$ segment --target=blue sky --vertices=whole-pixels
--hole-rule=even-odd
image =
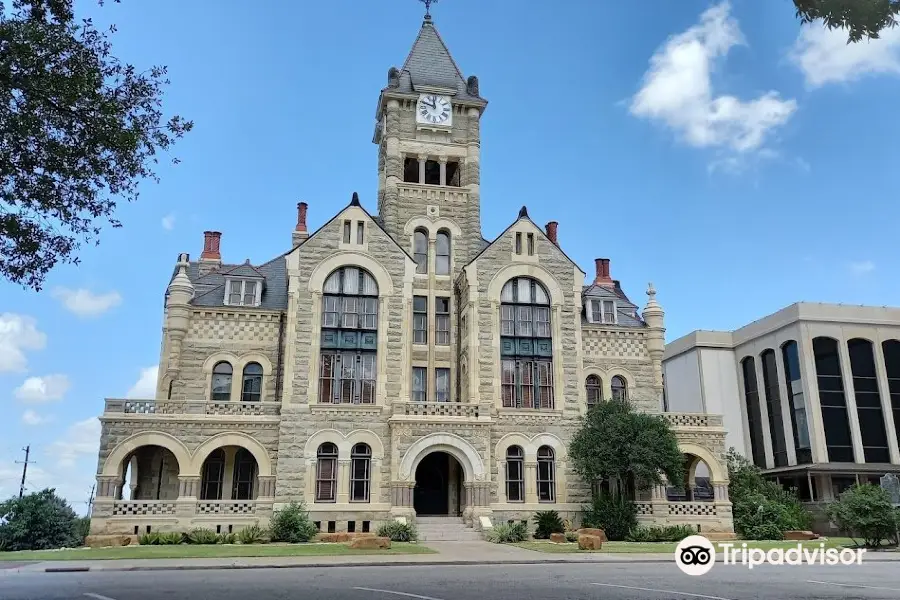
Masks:
[[[484,235],[490,240],[512,221],[523,203],[538,224],[557,219],[562,247],[592,276],[594,257],[612,258],[612,274],[641,307],[648,280],[658,288],[670,340],[695,329],[732,329],[798,300],[881,305],[897,303],[900,277],[889,257],[896,255],[896,170],[900,124],[893,109],[900,94],[900,29],[887,33],[882,40],[847,47],[844,34],[799,27],[790,0],[591,2],[520,3],[444,0],[432,8],[437,26],[465,75],[479,75],[482,95],[491,101],[482,123],[482,215]],[[140,202],[119,207],[122,230],[105,229],[100,246],[82,249],[82,265],[57,267],[39,294],[0,282],[0,397],[6,418],[0,422],[0,497],[17,491],[22,446],[32,444],[29,489],[56,484],[83,511],[93,478],[104,397],[147,396],[159,357],[163,293],[179,251],[199,256],[204,229],[221,230],[223,260],[262,262],[288,249],[297,201],[307,200],[313,230],[347,204],[354,190],[369,210],[376,211],[376,148],[371,142],[378,91],[385,85],[388,67],[402,65],[420,27],[423,7],[412,0],[377,2],[125,2],[97,8],[93,0],[76,5],[99,24],[116,23],[115,54],[141,68],[165,63],[171,80],[164,109],[194,119],[195,129],[174,149],[182,164],[160,166],[161,183],[144,182]]]

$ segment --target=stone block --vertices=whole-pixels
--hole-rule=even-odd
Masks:
[[[810,531],[791,530],[789,531],[785,531],[783,535],[785,540],[796,541],[805,541],[818,539],[819,535],[815,533]]]
[[[351,540],[351,534],[344,532],[340,532],[336,533],[324,533],[316,535],[316,541],[327,543],[342,543],[347,542]]]
[[[137,536],[129,535],[90,535],[85,538],[85,546],[92,548],[117,547],[133,545],[137,545]]]
[[[600,550],[602,546],[602,541],[600,537],[592,535],[580,534],[578,537],[578,541],[579,549],[584,550]]]
[[[554,543],[566,543],[565,533],[551,533],[550,537],[550,541]]]
[[[587,535],[599,537],[602,543],[608,541],[607,537],[604,530],[596,528],[583,528],[576,531],[580,535]]]
[[[352,549],[389,549],[391,546],[391,539],[384,537],[359,537],[351,540],[349,547]]]

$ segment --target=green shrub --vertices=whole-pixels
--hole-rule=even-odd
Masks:
[[[487,540],[494,543],[511,543],[520,542],[526,540],[528,536],[527,524],[523,522],[517,522],[513,523],[501,523],[496,525],[486,533]]]
[[[62,497],[56,495],[53,489],[44,490],[26,495],[21,498],[16,497],[0,503],[0,544],[8,551],[54,549],[66,547],[77,547],[82,545],[83,539],[77,525],[78,518],[73,510]]]
[[[567,542],[572,543],[577,542],[578,540],[578,533],[574,531],[568,531],[566,532],[565,533],[565,538]]]
[[[275,512],[270,525],[270,534],[273,541],[293,543],[307,542],[318,533],[318,529],[310,519],[303,503],[293,502],[282,509]]]
[[[160,534],[157,532],[151,532],[140,535],[138,539],[139,545],[160,545]]]
[[[267,532],[257,524],[255,524],[242,528],[237,534],[237,540],[242,544],[259,544],[267,542]]]
[[[417,528],[411,523],[404,523],[397,521],[390,521],[380,524],[377,530],[378,537],[388,537],[391,541],[402,542],[409,542],[418,540]]]
[[[237,533],[223,533],[218,535],[216,543],[222,545],[229,545],[237,543]]]
[[[552,510],[546,511],[539,511],[535,513],[533,520],[536,525],[534,536],[535,539],[549,539],[552,533],[563,533],[565,530],[565,526],[557,511]]]
[[[688,525],[663,526],[665,527],[653,526],[648,527],[642,526],[635,527],[626,537],[626,540],[632,542],[679,542],[685,538],[697,533],[695,529]]]
[[[879,486],[868,484],[854,486],[842,494],[838,501],[831,503],[826,509],[827,515],[836,525],[841,532],[853,538],[861,538],[866,547],[879,547],[883,539],[892,540],[897,536],[897,513],[891,503],[888,493]]]
[[[635,505],[627,497],[608,494],[600,494],[594,498],[590,506],[583,507],[582,526],[588,528],[596,528],[603,529],[608,539],[612,541],[622,541],[637,525],[637,514]]]
[[[159,545],[178,545],[184,543],[184,535],[179,532],[164,532],[159,534]]]
[[[78,517],[75,522],[75,528],[77,537],[82,545],[83,545],[85,539],[90,533],[90,525],[91,521],[90,517]]]
[[[204,528],[196,528],[185,535],[185,539],[189,544],[206,545],[216,544],[218,541],[218,535],[210,529]]]

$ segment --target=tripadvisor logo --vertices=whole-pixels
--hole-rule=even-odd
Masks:
[[[849,549],[825,548],[825,543],[819,543],[817,547],[807,544],[801,544],[788,548],[774,548],[767,551],[761,548],[748,547],[748,543],[719,542],[718,546],[722,565],[743,565],[751,569],[762,564],[781,565],[860,565],[866,549]],[[692,576],[703,575],[713,568],[717,558],[716,550],[712,543],[704,536],[694,535],[686,538],[679,543],[675,551],[676,564],[682,572]]]

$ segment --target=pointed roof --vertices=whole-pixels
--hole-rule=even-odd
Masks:
[[[426,18],[399,75],[398,80],[394,86],[389,86],[382,91],[397,91],[403,93],[415,93],[424,88],[443,88],[456,90],[455,99],[486,103],[478,94],[477,88],[471,92],[462,73],[430,18]]]

